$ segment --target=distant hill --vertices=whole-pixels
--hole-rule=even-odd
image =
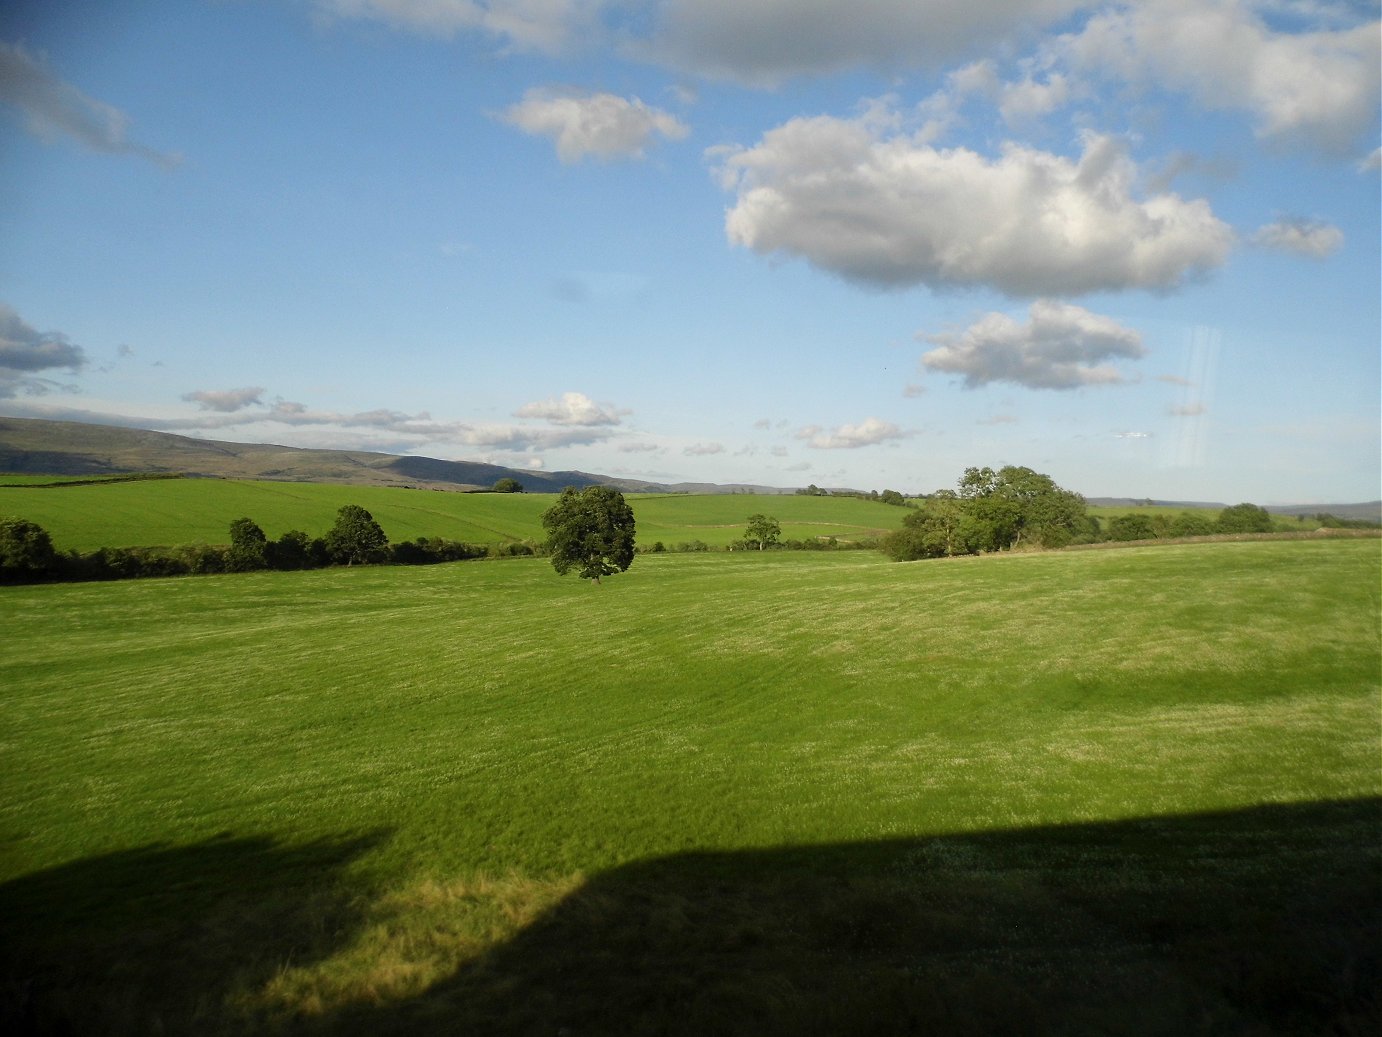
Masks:
[[[489,489],[499,478],[514,477],[530,492],[558,492],[567,485],[584,486],[607,482],[601,477],[578,472],[534,473],[497,465],[357,451],[305,449],[267,444],[248,444],[196,439],[167,433],[92,424],[0,417],[0,472],[28,474],[108,475],[139,472],[178,473],[196,477],[271,480],[393,486],[419,486],[465,490]]]
[[[85,476],[133,473],[177,473],[195,477],[329,483],[460,490],[489,490],[500,478],[516,478],[528,492],[559,492],[567,486],[607,485],[632,492],[719,493],[743,492],[777,494],[793,490],[762,486],[695,483],[666,484],[572,471],[534,472],[485,463],[357,451],[311,449],[197,439],[173,434],[114,426],[0,416],[0,473]]]
[[[114,426],[0,416],[0,473],[81,476],[135,473],[178,473],[195,477],[330,483],[475,491],[490,489],[500,478],[516,478],[529,493],[559,492],[566,486],[608,485],[627,492],[707,494],[747,493],[769,495],[793,494],[796,489],[753,484],[661,483],[574,471],[535,472],[479,462],[357,451],[311,449],[197,439],[173,434]],[[1329,513],[1341,518],[1382,521],[1382,500],[1365,503],[1266,505],[1268,511],[1290,516]],[[1223,508],[1224,503],[1152,500],[1141,498],[1090,497],[1090,505],[1117,507]]]
[[[1382,522],[1382,501],[1358,503],[1324,503],[1273,505],[1262,505],[1268,512],[1292,517],[1329,514],[1341,519],[1362,520],[1373,522]],[[1221,502],[1174,501],[1137,498],[1089,497],[1087,503],[1094,506],[1114,508],[1148,506],[1163,508],[1208,509],[1221,509],[1229,505]]]

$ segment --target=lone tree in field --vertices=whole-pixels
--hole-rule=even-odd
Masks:
[[[581,578],[588,578],[599,584],[601,577],[627,570],[634,558],[635,521],[632,510],[619,491],[603,486],[590,486],[581,491],[567,486],[556,503],[543,514],[542,523],[548,534],[548,546],[553,566],[560,575],[575,568]]]
[[[261,527],[248,518],[240,518],[231,523],[229,529],[231,541],[230,547],[226,554],[225,563],[227,571],[240,572],[262,569],[267,567],[266,553],[267,539]]]
[[[53,569],[57,557],[49,534],[37,524],[25,519],[14,517],[0,517],[0,582],[25,582],[41,578]]]
[[[781,532],[780,525],[776,519],[762,514],[754,514],[748,518],[744,539],[745,543],[751,546],[756,546],[760,551],[778,542]]]
[[[524,487],[517,479],[510,477],[504,477],[496,481],[493,485],[492,492],[501,493],[520,493],[524,492]]]
[[[339,509],[335,524],[325,537],[327,551],[333,560],[348,566],[382,559],[383,552],[389,541],[383,530],[366,509],[356,505],[346,505]]]

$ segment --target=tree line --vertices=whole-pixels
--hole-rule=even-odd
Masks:
[[[1089,515],[1083,496],[1058,486],[1049,476],[1016,465],[997,469],[972,467],[965,469],[954,490],[943,489],[911,503],[913,510],[904,520],[903,528],[888,535],[881,546],[894,560],[911,560],[1017,549],[1027,546],[1050,548],[1109,541],[1127,542],[1175,537],[1272,532],[1278,528],[1271,515],[1259,505],[1244,503],[1224,508],[1215,519],[1196,512],[1184,512],[1178,516],[1131,514],[1112,517],[1106,530],[1096,516]]]
[[[22,518],[0,518],[0,583],[94,581],[163,576],[267,570],[290,571],[354,565],[393,564],[421,565],[507,555],[534,555],[541,550],[536,544],[513,543],[500,546],[472,544],[435,537],[392,543],[369,511],[359,505],[346,505],[338,510],[335,522],[326,533],[315,538],[300,530],[290,530],[272,541],[258,524],[246,516],[229,523],[229,545],[190,544],[169,548],[148,547],[100,548],[91,552],[57,551],[49,534],[36,523]]]

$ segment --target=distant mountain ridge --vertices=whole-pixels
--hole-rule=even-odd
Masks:
[[[454,461],[418,456],[204,440],[168,433],[86,423],[0,416],[0,472],[16,474],[68,475],[112,475],[130,473],[182,473],[193,477],[337,483],[475,491],[489,489],[501,478],[515,478],[529,492],[559,492],[566,486],[608,485],[627,492],[717,494],[725,493],[792,494],[796,489],[753,484],[661,483],[574,471],[540,472],[472,461]],[[1382,501],[1348,504],[1265,505],[1268,511],[1288,515],[1330,513],[1340,518],[1382,521]],[[1144,498],[1090,497],[1089,504],[1116,507],[1153,506],[1191,508],[1223,508],[1224,503],[1148,500]]]
[[[529,492],[559,492],[567,486],[607,485],[632,492],[721,493],[733,492],[792,493],[790,489],[740,484],[729,486],[701,483],[666,484],[573,471],[538,472],[473,461],[452,461],[420,456],[306,448],[197,439],[176,434],[105,425],[0,416],[0,472],[15,474],[74,475],[114,475],[130,473],[181,473],[192,477],[338,483],[476,491],[489,489],[501,478],[514,478]]]

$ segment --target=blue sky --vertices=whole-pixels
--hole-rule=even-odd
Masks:
[[[929,491],[952,485],[966,465],[1026,464],[1085,494],[1276,503],[1362,501],[1380,497],[1379,3],[1320,0],[967,0],[184,0],[143,3],[17,0],[0,12],[0,415],[104,422],[227,440],[375,450],[642,478]]]

